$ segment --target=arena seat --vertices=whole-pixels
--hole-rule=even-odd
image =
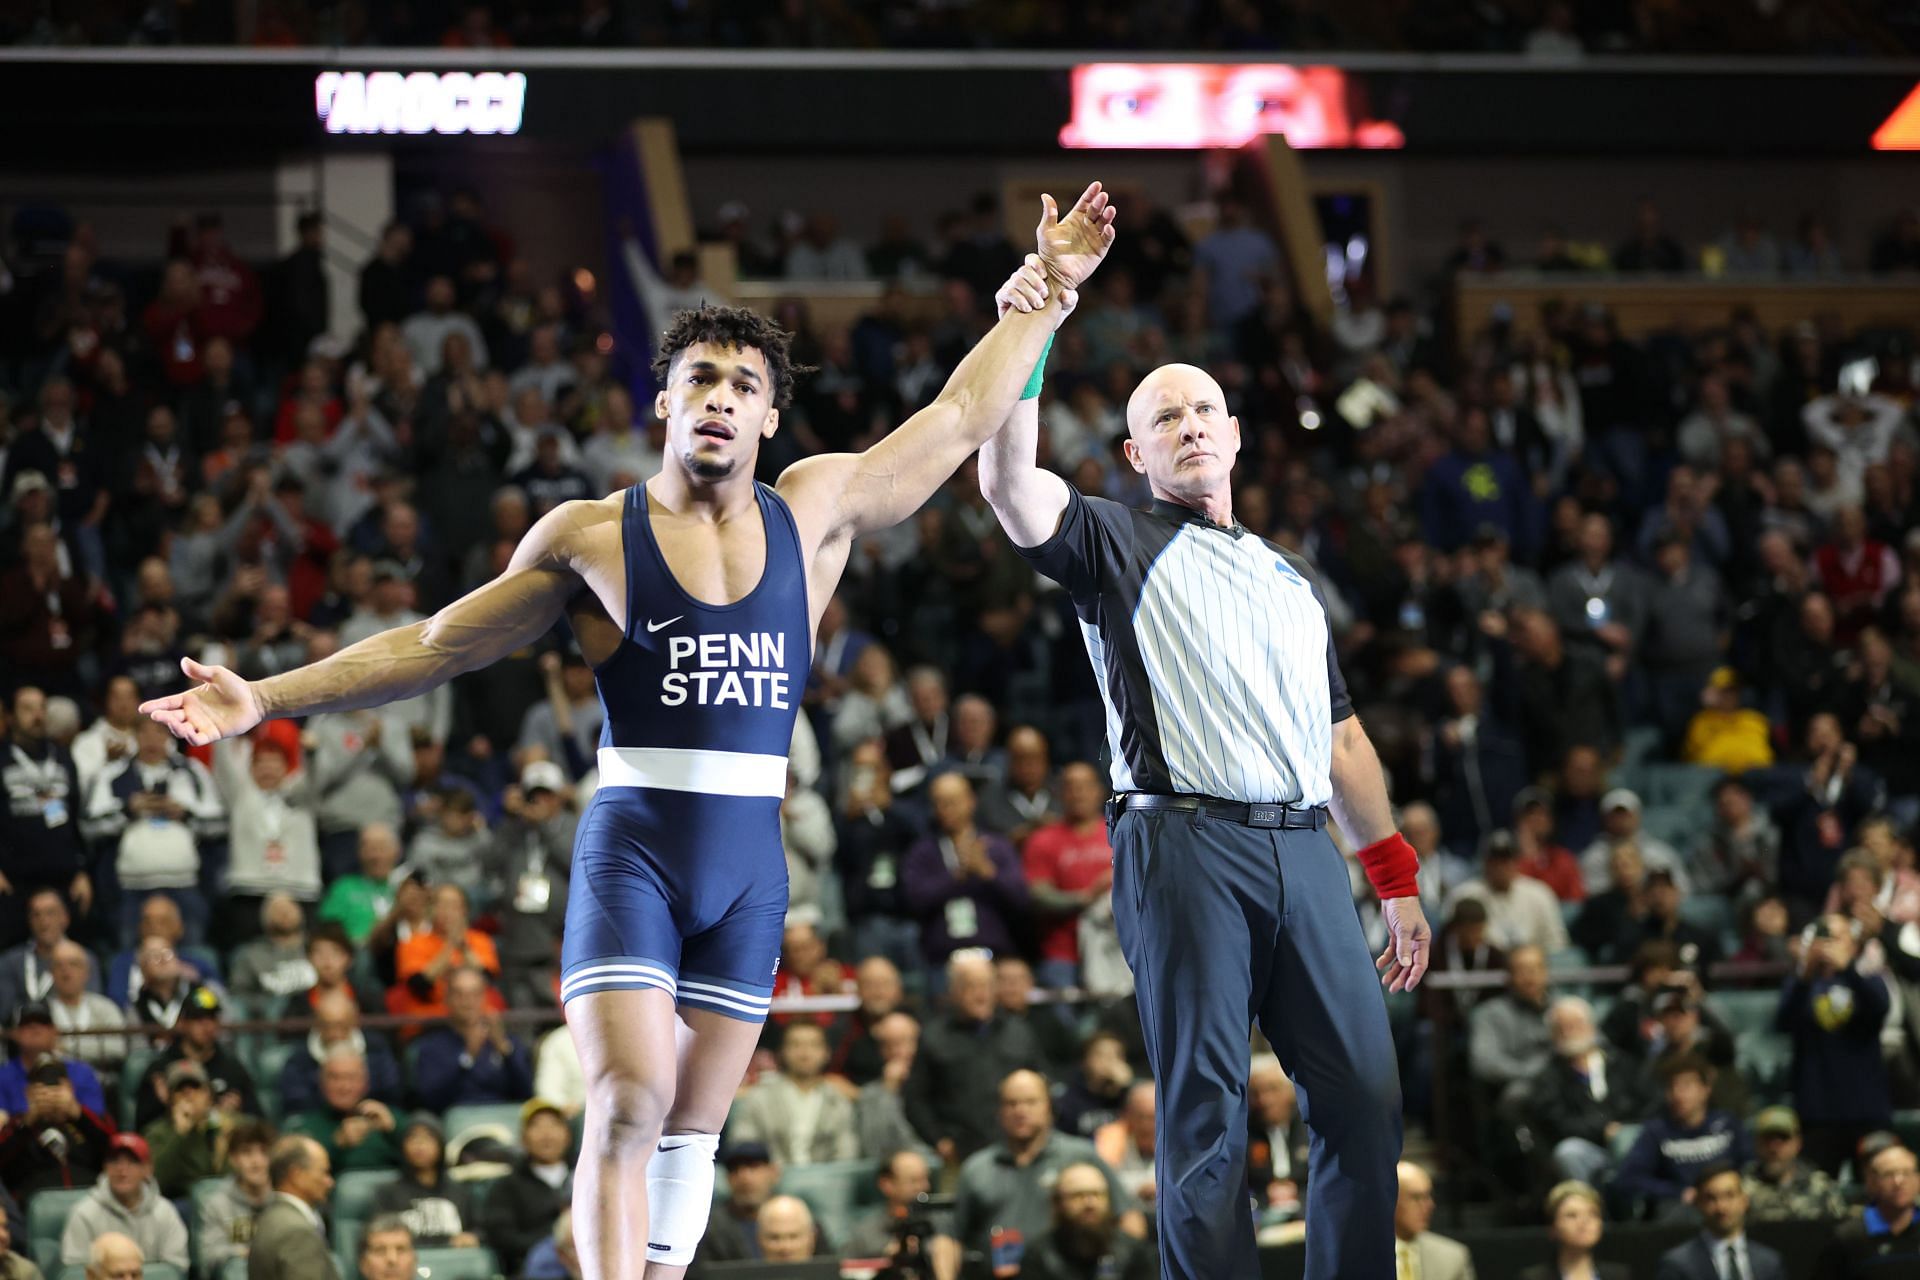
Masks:
[[[1779,991],[1768,989],[1736,989],[1715,991],[1708,994],[1707,1003],[1711,1009],[1719,1014],[1736,1037],[1742,1033],[1771,1033],[1779,998]]]
[[[503,1126],[512,1137],[514,1147],[518,1149],[521,1130],[521,1103],[495,1103],[456,1105],[448,1108],[443,1117],[444,1131],[449,1144],[470,1129],[482,1126]]]
[[[1659,762],[1646,765],[1647,782],[1643,800],[1647,805],[1688,807],[1707,805],[1714,785],[1724,776],[1723,771],[1712,767],[1682,763]]]
[[[1736,1065],[1753,1086],[1756,1097],[1770,1100],[1784,1096],[1788,1089],[1792,1055],[1791,1042],[1783,1035],[1768,1030],[1743,1032],[1735,1035]]]
[[[797,1196],[806,1202],[829,1240],[844,1239],[857,1217],[862,1192],[873,1187],[879,1164],[878,1159],[857,1159],[794,1167],[782,1171],[779,1192]]]
[[[44,1274],[51,1275],[60,1269],[60,1242],[67,1220],[77,1205],[91,1194],[92,1187],[75,1188],[48,1188],[37,1191],[27,1204],[28,1230],[33,1258]]]
[[[1736,926],[1735,914],[1731,903],[1721,894],[1700,894],[1687,896],[1680,904],[1680,919],[1713,933],[1725,941],[1733,936]]]
[[[211,1177],[195,1180],[190,1189],[187,1208],[183,1211],[189,1231],[192,1255],[196,1273],[205,1275],[202,1253],[204,1242],[199,1227],[202,1207],[212,1195],[219,1191],[226,1183],[226,1177]]]
[[[187,1280],[186,1273],[171,1264],[163,1263],[146,1263],[142,1270],[142,1280]],[[75,1264],[61,1267],[57,1274],[57,1280],[86,1280],[87,1270],[85,1264]]]
[[[1610,1153],[1616,1165],[1627,1153],[1637,1139],[1642,1127],[1640,1123],[1623,1123],[1608,1144]]]
[[[1648,805],[1643,812],[1641,829],[1645,836],[1661,840],[1671,845],[1684,858],[1689,855],[1693,846],[1710,821],[1710,814],[1696,807],[1688,806]]]
[[[132,1048],[122,1067],[117,1083],[115,1100],[122,1128],[133,1129],[138,1089],[147,1071],[159,1055],[158,1051],[146,1046]]]
[[[351,1259],[357,1255],[359,1236],[370,1213],[374,1194],[378,1188],[395,1180],[400,1174],[393,1169],[347,1171],[338,1175],[334,1191],[331,1210],[331,1239],[335,1252],[344,1258]]]
[[[480,1247],[464,1248],[441,1248],[421,1249],[417,1251],[418,1273],[422,1280],[490,1280],[501,1273],[499,1262],[491,1249]]]

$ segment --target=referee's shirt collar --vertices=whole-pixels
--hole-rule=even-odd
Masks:
[[[1249,531],[1236,520],[1232,525],[1216,524],[1196,509],[1162,498],[1155,498],[1148,509],[1153,515],[1177,523],[1189,523],[1224,533],[1236,539]]]

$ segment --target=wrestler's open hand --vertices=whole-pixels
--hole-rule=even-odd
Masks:
[[[226,667],[201,664],[190,658],[182,658],[181,669],[189,679],[201,682],[186,692],[142,702],[138,711],[167,726],[174,735],[196,746],[245,733],[260,723],[264,716],[248,682]]]
[[[1022,265],[995,294],[996,318],[1004,317],[1010,309],[1025,313],[1043,310],[1049,295],[1049,282],[1041,258],[1036,254],[1029,254]],[[1076,289],[1058,289],[1060,305],[1059,319],[1064,320],[1077,306],[1078,297]]]
[[[1417,897],[1388,898],[1383,904],[1383,916],[1389,932],[1389,943],[1376,961],[1376,969],[1381,971],[1381,981],[1389,992],[1409,991],[1417,985],[1428,969],[1432,942],[1432,931]]]
[[[1043,215],[1036,232],[1038,251],[1049,274],[1064,287],[1077,288],[1091,275],[1113,244],[1115,235],[1113,223],[1116,212],[1099,182],[1090,184],[1064,219],[1059,217],[1056,203],[1050,195],[1043,195]]]

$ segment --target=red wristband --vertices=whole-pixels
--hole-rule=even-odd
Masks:
[[[1396,833],[1359,850],[1357,856],[1380,900],[1417,896],[1416,878],[1419,864],[1417,853],[1401,833]]]

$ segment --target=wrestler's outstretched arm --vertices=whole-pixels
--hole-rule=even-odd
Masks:
[[[523,538],[506,570],[498,577],[420,621],[371,636],[320,661],[259,681],[247,681],[228,668],[183,658],[182,671],[198,684],[185,692],[143,702],[139,708],[190,744],[200,745],[245,733],[266,719],[376,706],[417,696],[464,673],[486,665],[541,637],[561,617],[565,604],[583,585],[568,553],[578,526],[593,503],[563,503],[537,522]]]
[[[1037,230],[1047,281],[1041,307],[1031,311],[1007,310],[993,329],[961,362],[934,401],[864,453],[823,455],[797,463],[781,477],[780,490],[801,508],[824,511],[827,539],[845,539],[892,526],[915,512],[1005,422],[1054,329],[1071,309],[1073,293],[1096,268],[1113,243],[1115,211],[1099,183],[1091,184],[1065,218],[1059,218],[1053,198],[1043,196],[1043,215]]]

